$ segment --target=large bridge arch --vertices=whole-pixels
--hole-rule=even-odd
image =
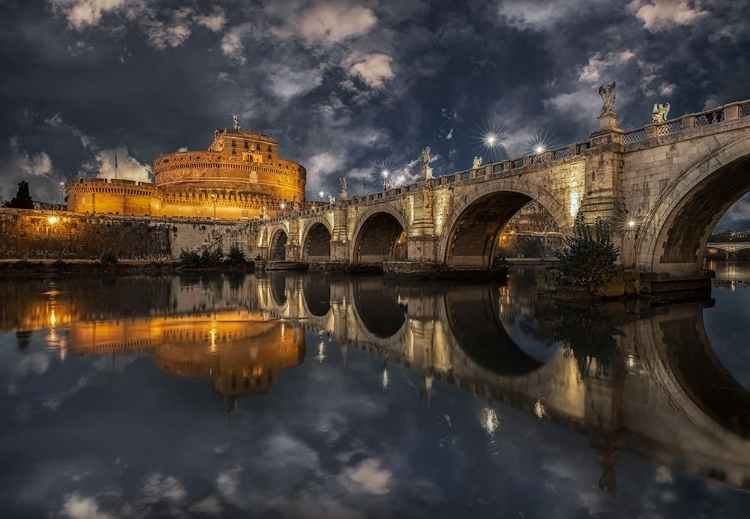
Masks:
[[[377,206],[362,213],[358,218],[353,237],[354,246],[352,252],[351,261],[358,263],[375,263],[393,260],[407,260],[407,252],[406,235],[408,230],[407,221],[401,212],[389,206]]]
[[[535,200],[550,214],[563,235],[572,233],[572,216],[568,216],[563,206],[554,196],[541,186],[510,179],[506,182],[494,182],[490,184],[481,184],[468,192],[464,191],[447,219],[444,227],[445,231],[438,245],[438,259],[450,265],[490,266],[495,248],[495,240],[501,228],[529,201]]]
[[[303,233],[302,261],[329,261],[331,257],[331,243],[332,231],[330,222],[325,217],[316,217],[308,221]]]
[[[712,231],[723,214],[750,189],[750,135],[744,135],[734,139],[708,154],[676,176],[674,181],[664,189],[654,206],[647,214],[639,231],[636,246],[637,265],[639,269],[654,272],[688,273],[700,270],[704,251]]]
[[[282,261],[286,259],[286,245],[288,241],[288,233],[286,229],[282,227],[272,230],[271,239],[269,245],[269,260],[274,261]]]

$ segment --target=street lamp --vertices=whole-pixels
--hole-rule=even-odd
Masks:
[[[486,136],[485,141],[486,145],[489,147],[490,151],[490,162],[494,162],[494,148],[497,141],[497,137],[493,134],[490,134]]]
[[[384,169],[381,173],[382,180],[383,190],[387,190],[389,185],[388,182],[388,178],[390,174],[390,172],[386,169]]]

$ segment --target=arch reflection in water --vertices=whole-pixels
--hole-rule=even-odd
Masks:
[[[385,285],[378,277],[366,280],[330,280],[331,310],[327,316],[311,316],[286,306],[284,315],[338,341],[345,356],[347,346],[365,350],[418,372],[423,383],[419,394],[428,404],[435,380],[441,380],[465,389],[490,404],[490,411],[497,404],[513,406],[546,422],[558,423],[587,436],[602,467],[601,487],[615,491],[617,487],[615,469],[618,453],[625,448],[663,466],[670,466],[694,475],[715,479],[733,487],[750,489],[750,395],[727,372],[716,357],[704,330],[703,311],[710,311],[711,303],[691,303],[657,308],[619,304],[606,305],[593,312],[538,301],[530,294],[512,295],[512,290],[494,286]],[[305,282],[293,284],[304,292]],[[387,308],[400,309],[391,315]]]

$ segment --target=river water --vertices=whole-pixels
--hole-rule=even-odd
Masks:
[[[717,274],[711,300],[651,308],[633,303],[600,305],[593,309],[553,303],[536,296],[532,269],[513,269],[507,284],[394,284],[377,277],[322,278],[309,275],[142,277],[138,278],[0,281],[0,517],[112,518],[117,517],[498,517],[747,518],[750,511],[750,348],[746,339],[750,318],[750,268],[741,264],[714,263]]]

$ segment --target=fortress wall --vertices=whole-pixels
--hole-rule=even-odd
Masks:
[[[111,250],[121,259],[152,260],[177,259],[181,248],[191,249],[215,241],[218,237],[231,235],[226,231],[235,229],[236,223],[231,221],[152,217],[138,217],[96,214],[92,215],[69,212],[55,212],[36,210],[0,209],[0,259],[99,259],[103,252]]]

